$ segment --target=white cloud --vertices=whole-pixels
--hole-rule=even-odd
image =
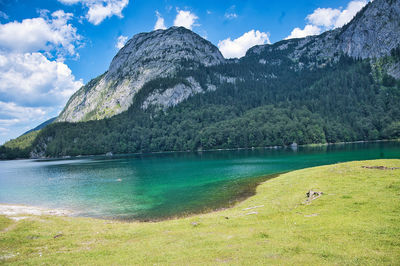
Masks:
[[[56,51],[58,57],[63,57],[66,55],[70,55],[77,56],[76,48],[82,38],[77,32],[77,29],[67,22],[72,18],[72,13],[66,13],[61,10],[59,10],[51,14],[51,18],[43,17],[25,19],[21,22],[15,21],[4,24],[0,24],[0,49],[11,52],[27,52],[46,51],[44,52]]]
[[[329,30],[340,27],[351,21],[356,14],[370,1],[368,0],[353,0],[348,3],[346,9],[320,8],[315,9],[313,13],[308,15],[306,18],[307,22],[308,22],[304,29],[297,28],[296,27],[286,39],[306,37],[306,36],[318,34],[324,31]]]
[[[0,101],[11,102],[25,106],[62,106],[75,91],[83,85],[82,80],[76,80],[68,66],[62,62],[50,61],[41,53],[9,54],[0,54]]]
[[[128,38],[129,37],[125,36],[122,35],[118,37],[117,41],[116,48],[121,49],[126,43],[128,39]]]
[[[154,27],[154,30],[163,29],[163,30],[167,28],[166,27],[165,24],[164,19],[158,11],[156,11],[157,20]]]
[[[81,46],[82,37],[77,33],[77,29],[69,22],[72,18],[72,14],[59,10],[50,14],[49,10],[39,10],[41,17],[25,19],[20,22],[18,21],[0,24],[0,143],[17,136],[51,117],[58,115],[68,99],[75,91],[83,85],[82,80],[77,80],[68,66],[64,62],[66,56],[78,57],[77,49]]]
[[[190,11],[177,10],[177,15],[174,21],[174,26],[182,26],[186,28],[191,30],[194,25],[195,22],[198,18],[195,14],[190,12]]]
[[[48,108],[36,107],[26,107],[20,106],[14,103],[9,103],[0,101],[0,117],[3,117],[3,119],[0,119],[0,128],[8,128],[20,123],[25,123],[33,119],[44,118],[47,112],[46,112]]]
[[[122,12],[123,9],[128,5],[129,1],[127,0],[110,0],[106,1],[101,1],[89,6],[89,10],[87,16],[88,19],[92,24],[97,25],[101,23],[105,18],[107,18],[111,17],[115,15],[121,18],[123,17]]]
[[[68,66],[62,62],[52,61],[48,60],[42,53],[8,53],[0,52],[0,143],[16,137],[46,120],[57,115],[61,110],[70,96],[79,88],[83,85],[82,80],[76,80]]]
[[[28,130],[33,128],[45,121],[57,115],[58,110],[52,107],[26,107],[18,105],[14,103],[9,103],[0,101],[0,145],[6,141],[19,136]]]
[[[304,29],[297,28],[293,29],[291,33],[286,39],[298,38],[302,38],[307,36],[320,34],[321,33],[321,29],[317,26],[311,25],[306,25]]]
[[[9,134],[10,133],[10,129],[9,128],[1,127],[0,128],[0,136],[5,136]],[[4,141],[0,139],[0,145],[2,145]],[[0,123],[1,125],[1,120]]]
[[[58,0],[59,2],[70,5],[80,3],[88,8],[88,13],[87,11],[86,17],[88,21],[95,25],[99,25],[104,19],[109,18],[115,15],[121,18],[123,17],[122,10],[129,4],[129,0]]]
[[[317,8],[314,12],[306,17],[306,18],[312,25],[319,26],[330,27],[334,26],[336,20],[338,16],[339,16],[341,12],[339,9],[325,8]]]
[[[7,14],[5,12],[1,11],[0,12],[0,18],[2,18],[7,20],[9,18]]]
[[[232,19],[236,19],[238,16],[236,12],[235,11],[236,7],[237,6],[233,5],[232,6],[228,8],[228,9],[225,13],[224,17],[226,17],[224,18],[230,20]]]
[[[58,1],[65,4],[69,4],[67,5],[71,4],[75,4],[80,2],[84,2],[81,0],[60,0]]]
[[[18,136],[27,130],[36,126],[46,120],[57,115],[61,110],[70,96],[79,88],[83,85],[82,80],[76,80],[69,67],[62,62],[52,61],[48,60],[42,53],[8,53],[0,52],[0,143]]]
[[[252,30],[233,40],[230,38],[224,39],[226,40],[219,41],[218,46],[221,52],[225,58],[239,58],[245,55],[246,51],[250,48],[254,46],[263,44],[270,43],[269,37],[269,33],[263,32]]]
[[[355,15],[369,2],[366,0],[362,0],[360,1],[351,1],[348,5],[346,9],[342,11],[341,12],[337,19],[335,23],[335,28],[340,27],[341,27],[352,20]]]
[[[238,17],[239,16],[235,13],[225,13],[224,17],[227,19],[234,19]]]

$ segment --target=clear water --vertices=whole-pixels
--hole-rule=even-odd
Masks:
[[[196,153],[172,153],[115,157],[111,158],[96,157],[66,160],[32,160],[0,161],[0,203],[21,204],[73,210],[77,215],[106,218],[147,220],[154,220],[225,207],[236,200],[252,193],[256,184],[268,175],[314,166],[356,160],[387,158],[400,158],[400,142],[377,142],[326,146],[310,148],[300,147],[296,150],[288,148],[224,151]]]

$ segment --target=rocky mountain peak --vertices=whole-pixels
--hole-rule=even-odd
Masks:
[[[216,65],[224,62],[225,60],[218,48],[192,31],[182,27],[172,27],[165,30],[158,30],[147,33],[141,33],[136,35],[126,43],[113,59],[107,72],[101,76],[91,81],[72,96],[67,105],[56,121],[66,121],[73,122],[100,119],[120,113],[128,109],[135,94],[149,81],[156,78],[169,77],[173,76],[183,63],[194,65],[200,64],[206,66]]]
[[[141,33],[136,35],[126,43],[126,44],[117,54],[112,61],[109,68],[108,75],[124,75],[139,67],[148,66],[153,62],[158,65],[162,65],[166,63],[169,65],[178,63],[184,60],[196,62],[208,66],[222,63],[224,59],[218,48],[208,41],[204,39],[195,33],[183,27],[172,27],[165,30],[158,30],[147,33]]]
[[[400,0],[374,0],[362,9],[351,22],[344,26],[338,34],[339,42],[339,49],[350,56],[361,58],[366,58],[381,57],[389,54],[392,49],[398,47],[400,43]]]
[[[261,45],[251,48],[247,53],[248,56],[265,54],[269,55],[277,53],[281,55],[284,54],[295,62],[299,62],[302,58],[306,58],[311,66],[317,61],[324,62],[334,60],[342,53],[355,58],[378,58],[390,54],[390,51],[400,45],[400,0],[374,0],[366,5],[349,23],[340,28],[335,29],[316,36],[310,36],[303,38],[286,40],[270,45]]]

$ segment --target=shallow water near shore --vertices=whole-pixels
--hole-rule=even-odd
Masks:
[[[0,203],[21,204],[70,210],[76,215],[110,219],[157,220],[226,207],[239,200],[251,195],[258,183],[277,173],[315,166],[348,161],[387,158],[400,158],[400,142],[376,142],[372,143],[364,143],[342,144],[314,147],[242,150],[195,153],[172,153],[105,157],[101,156],[66,160],[32,160],[0,161]]]

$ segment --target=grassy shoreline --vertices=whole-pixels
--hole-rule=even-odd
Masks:
[[[198,215],[223,211],[231,208],[243,201],[255,195],[258,187],[260,184],[269,180],[277,177],[287,172],[282,172],[255,177],[244,180],[237,186],[240,187],[240,191],[236,191],[234,197],[228,202],[222,202],[216,206],[207,207],[197,210],[182,213],[178,215],[155,218],[131,219],[105,218],[81,216],[74,210],[66,209],[58,209],[23,204],[0,203],[0,215],[6,216],[11,219],[18,220],[19,217],[26,218],[30,215],[36,215],[65,216],[78,218],[81,217],[109,221],[117,221],[131,223],[137,222],[141,223],[154,222],[159,222],[171,220],[187,218]]]
[[[321,264],[397,264],[400,260],[400,169],[388,170],[361,168],[366,166],[400,167],[400,160],[373,160],[337,164],[304,169],[286,173],[262,183],[257,188],[257,193],[231,208],[209,213],[153,223],[111,221],[88,218],[44,216],[31,216],[26,219],[14,221],[0,215],[0,263],[21,264],[158,264],[194,264],[211,265],[227,263],[240,265],[279,264],[307,264],[311,262]],[[325,192],[322,196],[308,204],[304,204],[306,198],[305,193],[311,189]]]

